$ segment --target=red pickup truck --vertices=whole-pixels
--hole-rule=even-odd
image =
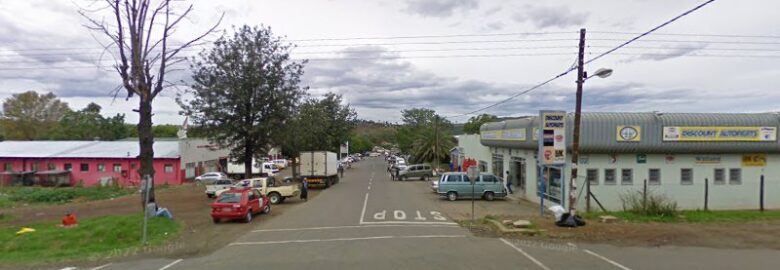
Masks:
[[[261,213],[266,214],[270,213],[271,209],[271,203],[267,196],[263,196],[259,191],[249,188],[238,188],[234,187],[221,193],[212,205],[212,210],[211,215],[214,223],[218,223],[223,219],[242,219],[247,223],[251,222],[253,215]]]

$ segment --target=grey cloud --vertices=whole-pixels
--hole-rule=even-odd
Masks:
[[[456,10],[468,11],[469,10],[478,8],[479,4],[476,0],[407,0],[405,11],[409,13],[426,17],[433,17],[444,18],[452,16]]]
[[[381,120],[393,120],[397,112],[403,109],[414,107],[431,108],[445,115],[464,113],[487,106],[507,98],[530,86],[521,84],[501,84],[475,80],[462,80],[455,78],[439,76],[417,68],[410,64],[399,59],[374,58],[349,61],[312,61],[308,67],[303,81],[316,93],[331,91],[343,94],[358,111],[374,111],[379,110],[386,113],[375,115],[360,115],[368,119]],[[584,103],[588,110],[646,111],[673,108],[693,102],[701,98],[689,93],[696,93],[686,89],[653,89],[640,84],[625,83],[599,87],[588,87]],[[543,109],[572,109],[574,102],[574,84],[570,86],[552,85],[546,86],[485,111],[497,115],[534,114]],[[365,50],[365,48],[350,48],[351,52]],[[375,56],[385,56],[387,52],[378,52]]]
[[[490,30],[501,30],[505,28],[506,26],[503,22],[497,21],[495,22],[489,23],[484,26],[485,29]]]
[[[661,61],[674,58],[690,55],[705,48],[707,45],[703,43],[695,43],[691,44],[683,44],[675,46],[672,46],[667,49],[661,49],[660,51],[643,53],[643,54],[633,59],[634,60],[644,60]]]
[[[564,28],[572,26],[579,26],[584,24],[590,14],[587,12],[573,12],[566,6],[537,6],[525,5],[523,10],[519,11],[513,15],[513,19],[518,22],[525,22],[527,21],[539,28],[544,28],[553,27]]]

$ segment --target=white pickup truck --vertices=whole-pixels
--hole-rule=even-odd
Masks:
[[[212,198],[217,196],[217,192],[221,190],[229,189],[230,187],[234,185],[233,181],[229,179],[219,179],[221,180],[216,180],[211,183],[207,184],[206,185],[206,190],[205,192],[208,198]]]
[[[284,202],[285,199],[299,196],[301,191],[299,185],[282,185],[272,176],[271,177],[251,178],[238,181],[234,186],[237,187],[251,187],[259,191],[264,195],[268,197],[272,204],[276,204]],[[218,191],[214,194],[218,196],[229,189],[229,186],[226,188]]]

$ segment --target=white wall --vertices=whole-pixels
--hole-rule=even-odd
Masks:
[[[632,190],[639,191],[643,189],[643,181],[648,178],[649,169],[656,168],[661,170],[661,185],[654,185],[648,184],[648,190],[664,194],[678,203],[679,207],[686,209],[704,209],[705,178],[709,180],[709,209],[759,209],[759,184],[762,171],[765,177],[765,208],[780,208],[780,160],[780,155],[767,155],[767,167],[742,167],[742,154],[729,154],[719,155],[722,161],[718,164],[696,164],[695,159],[696,155],[689,154],[683,155],[674,155],[674,162],[668,163],[665,159],[667,155],[647,155],[647,164],[637,164],[636,154],[626,154],[618,155],[615,163],[610,162],[610,156],[603,154],[596,155],[590,154],[588,158],[588,164],[580,164],[580,182],[584,180],[588,168],[599,169],[599,184],[591,186],[592,191],[607,209],[614,210],[621,210],[622,206],[620,195]],[[616,169],[616,185],[604,185],[604,171],[607,167]],[[726,184],[713,184],[714,168],[725,168]],[[741,184],[729,184],[729,172],[730,168],[741,168]],[[684,167],[693,169],[693,184],[681,184],[681,171]],[[624,168],[633,170],[633,183],[629,185],[622,184],[620,180],[621,172]]]
[[[492,155],[489,148],[481,144],[480,139],[480,135],[476,134],[469,135],[463,134],[465,135],[459,135],[458,140],[458,146],[463,149],[462,155],[468,159],[474,159],[478,161],[484,161],[488,163],[488,168],[490,168],[491,164]]]

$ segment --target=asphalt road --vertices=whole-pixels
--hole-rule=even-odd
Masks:
[[[153,259],[121,262],[98,266],[102,269],[197,269],[445,269],[709,269],[777,269],[774,260],[780,252],[771,250],[737,250],[665,247],[661,248],[628,248],[605,245],[555,244],[537,241],[476,237],[457,225],[437,207],[424,183],[390,181],[381,158],[363,160],[347,170],[342,181],[306,203],[290,208],[282,215],[266,221],[261,215],[253,221],[258,227],[229,245],[207,256],[192,258]]]

